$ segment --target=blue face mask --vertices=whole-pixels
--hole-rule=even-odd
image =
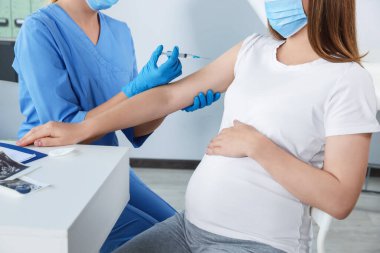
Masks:
[[[87,2],[87,3],[92,10],[97,11],[107,9],[111,7],[119,1],[117,0],[86,0]]]
[[[288,38],[295,34],[303,28],[307,23],[307,18],[303,8],[302,0],[265,0],[265,5],[267,17],[272,28],[280,34],[285,38]]]

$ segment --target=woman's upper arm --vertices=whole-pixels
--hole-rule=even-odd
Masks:
[[[372,79],[369,73],[358,64],[352,62],[348,67],[342,78],[332,87],[329,95],[326,100],[325,108],[324,127],[326,137],[325,160],[324,169],[334,175],[339,181],[344,190],[343,194],[347,197],[355,198],[353,202],[349,202],[354,204],[360,193],[365,176],[368,163],[368,159],[371,134],[380,130],[380,126],[376,118],[376,101],[375,92]]]
[[[361,191],[367,170],[369,149],[370,146],[371,134],[360,134],[344,135],[327,137],[326,140],[325,152],[324,169],[327,172],[333,175],[340,183],[344,190],[346,199],[353,205],[354,205]]]
[[[225,92],[234,79],[234,68],[238,54],[242,45],[242,41],[207,66],[196,72],[166,87],[170,97],[170,102],[174,104],[179,108],[182,108],[192,103],[195,96],[201,92],[206,93],[210,89],[216,92]]]

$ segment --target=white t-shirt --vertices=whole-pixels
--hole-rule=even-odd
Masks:
[[[275,143],[301,160],[317,168],[323,168],[325,141],[328,136],[375,132],[380,131],[379,124],[376,119],[376,99],[372,79],[366,70],[356,63],[333,63],[320,59],[310,63],[287,67],[276,59],[277,48],[284,42],[275,40],[270,36],[253,35],[246,39],[241,48],[235,67],[235,79],[226,92],[224,112],[221,129],[231,127],[235,119],[253,126]],[[234,158],[205,155],[189,182],[186,195],[186,217],[191,223],[204,230],[227,237],[264,243],[287,252],[309,252],[311,240],[311,219],[309,213],[309,208],[273,179],[267,171],[254,160],[250,158]]]

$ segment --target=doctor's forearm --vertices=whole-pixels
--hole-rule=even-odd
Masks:
[[[127,99],[128,99],[123,92],[120,92],[120,93],[116,95],[112,98],[106,102],[88,112],[86,116],[86,119],[90,119],[95,117],[108,110],[109,110],[114,107],[121,103]],[[161,125],[164,119],[165,118],[161,118],[156,120],[145,123],[142,124],[134,127],[134,131],[135,137],[139,137],[147,135],[151,133]]]
[[[162,118],[169,114],[178,110],[185,106],[189,101],[179,104],[170,103],[170,97],[167,86],[162,86],[157,88],[147,91],[124,101],[104,112],[92,118],[87,119],[81,123],[88,131],[87,137],[90,138],[118,130],[140,125],[146,122],[151,122]]]
[[[86,116],[86,119],[90,119],[95,117],[100,114],[116,106],[127,99],[123,92],[121,92],[119,93],[104,103],[89,111]]]

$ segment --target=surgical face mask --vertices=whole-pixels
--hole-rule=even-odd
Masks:
[[[86,1],[88,5],[92,10],[97,11],[107,9],[111,7],[119,1],[117,0],[86,0]]]
[[[285,38],[288,38],[295,34],[303,28],[307,23],[307,18],[303,8],[302,0],[266,0],[265,5],[267,17],[272,28],[280,34]]]

